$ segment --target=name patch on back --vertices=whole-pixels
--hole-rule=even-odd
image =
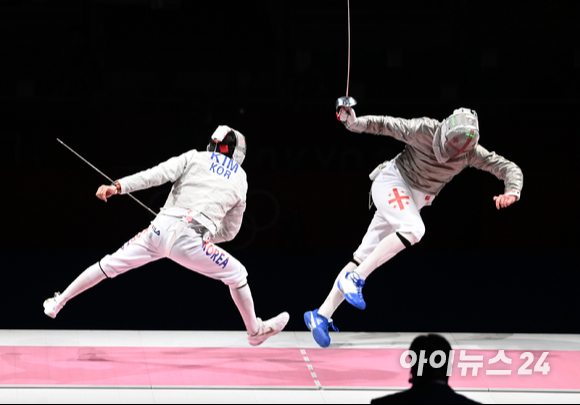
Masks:
[[[238,163],[224,155],[216,153],[212,153],[211,160],[210,172],[214,173],[217,175],[230,179],[232,174],[237,174],[239,167]]]

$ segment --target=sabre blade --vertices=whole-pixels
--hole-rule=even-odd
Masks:
[[[350,0],[347,0],[348,14],[348,56],[347,75],[346,96],[338,98],[335,103],[335,108],[338,120],[340,121],[340,111],[344,108],[350,108],[356,105],[357,101],[353,97],[349,97],[349,91],[351,63],[351,28],[350,5]]]
[[[114,182],[114,181],[89,162],[75,151],[59,139],[56,140],[68,149],[74,154],[82,160],[100,174],[112,183]]]
[[[57,137],[57,141],[67,148],[70,151],[78,157],[96,171],[112,183],[114,183],[114,181],[109,177],[88,161],[58,138]],[[144,204],[139,200],[129,193],[125,194],[130,197],[144,208],[146,209],[155,216],[157,216],[157,213],[156,213]]]
[[[351,51],[351,28],[350,7],[350,0],[347,0],[348,16],[348,61],[347,78],[346,97],[348,100],[349,94],[349,89],[350,73]]]

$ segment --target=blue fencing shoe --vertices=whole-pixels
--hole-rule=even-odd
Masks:
[[[345,294],[346,301],[358,309],[363,310],[366,308],[366,303],[363,298],[362,289],[365,283],[355,271],[351,273],[347,273],[343,279],[339,280],[337,284],[339,289]]]
[[[312,332],[314,339],[318,345],[324,348],[330,346],[331,340],[329,333],[329,326],[333,328],[334,331],[339,332],[339,331],[334,325],[332,321],[318,314],[318,308],[317,310],[306,312],[304,315],[304,320],[307,326]]]

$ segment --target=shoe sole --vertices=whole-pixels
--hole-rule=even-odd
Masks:
[[[345,294],[345,298],[348,303],[357,309],[361,310],[365,310],[366,308],[366,303],[363,302],[364,305],[358,304],[356,303],[347,296]]]
[[[359,304],[357,304],[348,297],[344,292],[340,284],[340,280],[337,282],[337,286],[342,293],[346,295],[345,296],[345,298],[348,303],[354,307],[360,310],[365,310],[366,308],[366,302],[363,302],[363,305]]]
[[[314,339],[317,344],[322,348],[326,348],[330,346],[331,340],[327,334],[320,328],[316,327],[312,328],[310,321],[313,316],[313,312],[306,312],[304,315],[304,320],[308,328],[312,333]]]
[[[325,333],[323,329],[319,328],[315,328],[312,333],[315,341],[320,347],[325,348],[329,347],[331,343],[331,340],[329,336]]]
[[[56,314],[53,313],[55,312],[49,312],[45,310],[44,312],[46,316],[50,317],[50,318],[54,319],[56,318]]]

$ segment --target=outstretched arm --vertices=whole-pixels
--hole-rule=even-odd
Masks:
[[[390,136],[407,144],[412,144],[418,133],[430,133],[434,134],[441,123],[437,120],[426,118],[405,119],[388,116],[367,116],[357,117],[352,107],[342,107],[338,114],[338,118],[345,126],[351,132],[359,133],[363,132],[378,135]]]
[[[117,194],[125,194],[161,185],[168,182],[175,182],[185,171],[193,153],[198,151],[192,150],[181,155],[170,159],[152,168],[121,179],[117,181],[112,185],[104,185],[100,186],[96,194],[97,197],[107,203],[107,199]]]
[[[170,159],[152,168],[121,179],[115,183],[122,185],[118,189],[118,194],[125,194],[154,187],[159,186],[168,182],[175,182],[182,176],[192,158],[192,154],[198,153],[194,149],[179,156]]]
[[[478,169],[486,171],[493,174],[499,179],[504,181],[505,189],[504,194],[494,197],[497,209],[506,208],[519,200],[523,186],[523,174],[521,170],[516,164],[493,152],[488,151],[479,144],[469,155],[469,165]]]

